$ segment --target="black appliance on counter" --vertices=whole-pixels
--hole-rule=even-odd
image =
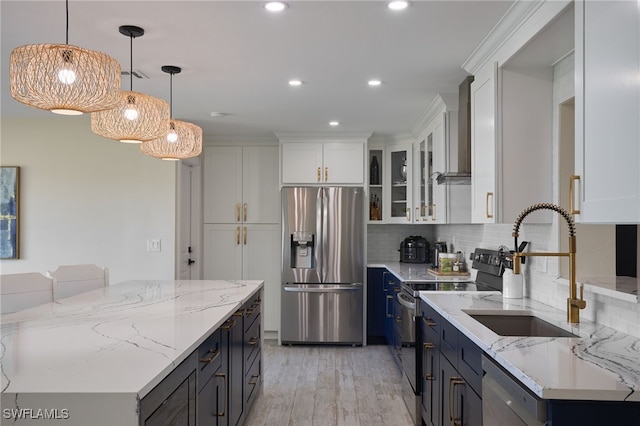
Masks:
[[[480,248],[476,248],[472,256],[472,268],[477,271],[475,280],[467,279],[463,277],[454,277],[449,281],[441,276],[433,280],[401,282],[400,287],[393,297],[393,310],[397,325],[394,329],[394,347],[392,354],[399,354],[394,357],[404,373],[402,395],[415,425],[421,425],[421,410],[422,358],[421,323],[417,307],[420,291],[502,291],[502,278],[507,253],[500,251]]]
[[[428,241],[423,237],[419,236],[409,236],[401,242],[399,251],[400,253],[400,262],[405,263],[430,263],[429,255],[430,253]]]

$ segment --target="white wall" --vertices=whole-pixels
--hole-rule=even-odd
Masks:
[[[175,163],[155,159],[141,154],[137,145],[125,144],[97,136],[90,130],[90,115],[72,117],[50,115],[46,117],[28,120],[1,118],[0,161],[2,165],[20,166],[20,260],[0,260],[0,272],[4,274],[34,271],[43,273],[63,264],[92,263],[109,268],[111,284],[130,279],[174,279],[175,230]],[[146,252],[146,240],[161,239],[161,252]]]

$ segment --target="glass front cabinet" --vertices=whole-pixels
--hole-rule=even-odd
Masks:
[[[440,223],[446,223],[446,188],[442,185],[438,185],[436,180],[438,175],[446,171],[445,141],[445,117],[443,113],[431,121],[415,145],[414,153],[420,157],[414,160],[417,181],[414,188],[414,199],[419,200],[414,208],[415,222]]]
[[[386,197],[388,201],[382,204],[383,208],[383,217],[386,223],[412,223],[414,219],[413,216],[413,197],[412,167],[413,149],[412,144],[404,144],[402,145],[389,146],[386,150],[387,154],[385,158],[384,177],[384,182],[383,186],[387,189],[388,196]]]

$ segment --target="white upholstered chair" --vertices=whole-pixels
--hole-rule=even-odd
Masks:
[[[34,272],[30,273],[6,274],[0,275],[0,313],[4,314],[14,312],[47,303],[53,301],[53,280],[39,273]]]
[[[79,265],[64,265],[60,266],[54,271],[48,273],[53,280],[53,297],[54,301],[81,293],[105,287],[109,285],[109,280],[108,269],[91,264],[83,264]]]

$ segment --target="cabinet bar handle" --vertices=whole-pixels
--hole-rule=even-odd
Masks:
[[[237,215],[237,222],[240,222],[241,219],[240,214],[240,203],[237,203],[236,207]]]
[[[321,180],[321,167],[318,167],[317,170],[317,182],[320,182]]]
[[[246,223],[247,219],[247,211],[248,207],[247,203],[244,203],[243,206],[243,219]]]
[[[240,245],[240,229],[239,225],[236,229],[236,239],[237,245]]]
[[[208,357],[202,358],[200,358],[199,361],[205,363],[209,364],[210,363],[215,359],[217,358],[219,354],[219,350],[210,349],[209,352],[210,353],[213,355]]]
[[[435,345],[433,343],[427,342],[428,343],[423,343],[423,364],[425,367],[427,366],[426,357],[428,350],[433,349],[435,349]],[[426,372],[424,374],[424,380],[429,381],[433,381],[434,379],[433,375]]]
[[[395,320],[397,323],[401,323],[403,322],[401,318],[402,317],[397,316],[396,315]]]
[[[432,220],[435,221],[436,221],[436,204],[432,204]]]
[[[428,317],[424,317],[423,320],[423,321],[426,325],[430,327],[434,327],[437,326],[437,323],[432,320],[432,319]]]
[[[573,215],[580,214],[580,210],[576,208],[577,204],[575,198],[576,193],[575,188],[575,183],[576,181],[580,182],[581,177],[577,175],[573,175],[570,177],[569,194],[569,202],[570,204],[569,213]]]
[[[493,202],[493,196],[494,196],[493,192],[487,192],[486,195],[486,218],[489,219],[494,218],[493,213],[490,214],[489,211],[489,198],[491,197]]]
[[[259,338],[257,337],[252,337],[248,342],[249,345],[254,346],[258,344],[259,340]]]
[[[249,308],[245,309],[244,315],[247,316],[249,316],[253,314],[254,310],[253,306],[252,308]]]
[[[455,386],[466,383],[459,377],[449,377],[449,402],[448,406],[450,419],[454,425],[460,425],[460,419],[455,416],[455,405],[454,401],[455,393]]]
[[[411,221],[411,209],[409,208],[405,208],[406,215],[407,221]]]
[[[244,245],[247,245],[247,227],[245,226],[243,230],[244,231],[243,235],[244,233]]]
[[[235,321],[233,320],[229,320],[227,321],[220,327],[224,330],[229,330],[235,325]]]
[[[227,377],[225,373],[215,373],[214,376],[217,377],[222,377],[223,379],[223,384],[225,392],[225,394],[223,410],[221,413],[216,413],[217,418],[218,417],[225,417],[226,415],[226,409],[228,401],[227,379],[226,377]]]
[[[252,379],[255,379],[255,381],[251,381],[247,384],[251,385],[255,385],[257,384],[259,380],[257,379],[261,376],[259,375],[252,375]]]
[[[328,167],[325,167],[325,182],[328,182]]]
[[[386,295],[386,317],[388,318],[392,318],[392,316],[389,312],[389,300],[393,300],[393,296]]]
[[[421,217],[420,213],[420,209],[421,208],[417,207],[415,209],[415,214],[416,220]]]

